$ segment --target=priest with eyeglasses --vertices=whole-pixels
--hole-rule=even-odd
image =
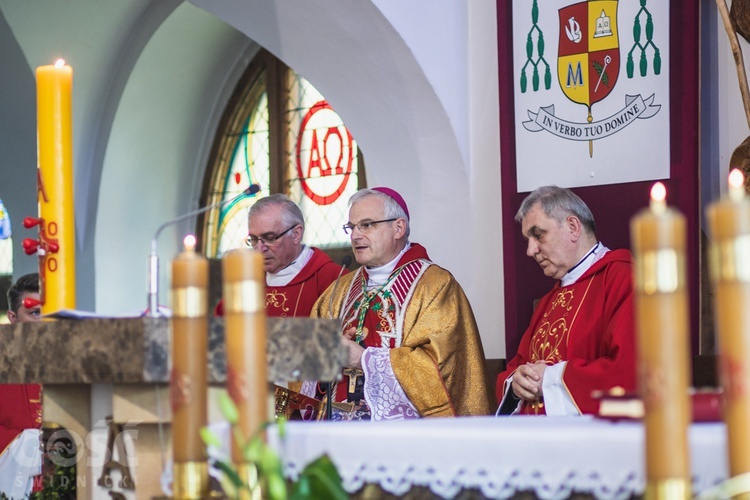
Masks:
[[[333,420],[390,420],[425,417],[484,415],[490,412],[485,374],[483,349],[472,309],[460,285],[449,272],[432,262],[423,246],[409,241],[410,223],[408,207],[402,196],[393,189],[379,187],[357,191],[350,200],[349,221],[343,228],[349,234],[355,259],[362,266],[328,288],[313,307],[312,316],[324,318],[333,317],[342,319],[342,342],[349,348],[349,362],[335,390],[336,403]],[[310,390],[312,385],[305,383],[302,392]]]
[[[341,270],[341,266],[332,261],[322,250],[302,244],[305,226],[302,212],[296,204],[283,194],[274,194],[260,199],[251,206],[248,216],[248,235],[246,244],[263,255],[263,265],[266,275],[266,315],[273,317],[307,317],[317,299],[330,284],[335,281]],[[216,308],[217,315],[223,315],[223,301]]]

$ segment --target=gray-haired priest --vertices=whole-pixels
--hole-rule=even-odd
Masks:
[[[431,262],[425,248],[409,241],[410,228],[408,207],[402,197],[389,187],[359,190],[350,200],[349,222],[343,228],[350,236],[354,256],[361,267],[330,286],[316,302],[311,315],[319,317],[340,317],[343,322],[343,340],[349,349],[349,364],[336,388],[334,420],[368,419],[381,420],[439,416],[482,415],[490,412],[485,374],[483,349],[471,307],[461,287],[449,272]],[[302,392],[311,392],[313,387],[306,382]]]

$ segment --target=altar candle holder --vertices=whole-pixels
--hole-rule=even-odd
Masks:
[[[208,497],[209,483],[206,449],[200,435],[200,430],[207,425],[208,303],[207,295],[209,276],[207,259],[195,252],[195,237],[189,234],[184,241],[184,249],[172,262],[172,362],[171,382],[172,434],[174,468],[173,493],[175,499],[199,499]]]
[[[688,429],[691,419],[688,387],[689,335],[688,302],[685,265],[686,223],[684,215],[666,205],[666,189],[662,183],[657,183],[652,187],[650,207],[641,211],[631,221],[631,235],[635,262],[636,322],[638,341],[639,388],[644,402],[645,451],[646,455],[646,499],[686,499],[691,497],[691,480],[689,460]]]
[[[724,401],[723,414],[726,425],[730,477],[750,473],[750,201],[745,194],[743,173],[738,169],[733,169],[729,176],[728,194],[707,208],[707,219],[711,243],[709,252],[711,280],[714,286],[719,369]],[[743,498],[750,498],[750,494],[745,493]]]
[[[252,439],[260,430],[263,424],[272,421],[274,415],[270,412],[275,406],[268,400],[274,396],[267,378],[267,343],[265,301],[265,279],[262,254],[250,249],[236,249],[228,252],[222,260],[224,312],[227,365],[227,390],[238,409],[238,426],[244,440]],[[232,457],[241,478],[257,493],[257,473],[251,464],[246,463],[243,457],[240,443],[232,439]]]

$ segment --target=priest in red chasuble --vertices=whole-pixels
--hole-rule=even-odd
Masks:
[[[350,236],[355,258],[361,267],[330,286],[314,305],[312,316],[325,318],[334,317],[343,319],[343,342],[349,347],[349,364],[336,388],[336,401],[343,403],[334,408],[333,420],[362,419],[383,420],[438,416],[481,415],[490,412],[485,376],[483,349],[471,307],[461,287],[449,272],[432,262],[423,246],[409,241],[410,225],[407,204],[397,192],[387,187],[359,190],[350,200],[349,222],[343,228]]]
[[[259,199],[250,209],[248,217],[249,235],[247,239],[248,245],[262,253],[264,269],[266,273],[266,315],[273,317],[307,317],[317,299],[330,284],[335,281],[342,267],[332,261],[322,250],[304,245],[302,241],[304,233],[304,218],[298,206],[283,194],[275,194]],[[216,311],[218,315],[223,315],[223,306],[220,302]]]
[[[570,190],[552,186],[537,188],[524,200],[516,215],[527,243],[527,255],[538,263],[546,276],[557,280],[552,290],[541,299],[533,314],[530,325],[522,337],[517,354],[497,378],[497,396],[500,403],[498,414],[516,414],[578,415],[596,413],[598,405],[591,395],[594,390],[606,390],[619,386],[628,391],[636,389],[636,364],[632,277],[632,259],[629,250],[610,250],[597,240],[593,215],[585,203]]]
[[[41,386],[37,384],[0,384],[0,492],[11,498],[24,498],[31,492],[34,476],[41,474],[40,430],[42,421],[41,396]],[[18,323],[40,321],[40,304],[24,306],[24,299],[40,300],[39,276],[37,272],[21,276],[8,291],[8,308],[7,317],[12,324]]]

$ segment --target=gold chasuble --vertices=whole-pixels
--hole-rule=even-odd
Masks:
[[[314,305],[311,317],[342,317],[344,330],[364,324],[369,333],[363,341],[367,348],[388,348],[394,376],[421,417],[434,416],[484,415],[490,412],[485,374],[483,349],[471,307],[461,287],[449,272],[430,262],[425,250],[421,245],[412,244],[411,248],[405,253],[384,285],[374,290],[362,291],[367,280],[366,269],[362,268],[342,277],[333,297],[334,285],[330,286]],[[347,376],[339,386],[346,386]],[[341,396],[337,390],[337,401]]]
[[[561,287],[559,282],[540,301],[532,317],[531,323],[520,342],[517,355],[509,362],[505,371],[499,374],[496,388],[498,401],[503,401],[506,380],[522,364],[542,361],[550,366],[566,361],[562,379],[565,389],[580,413],[589,414],[598,412],[598,403],[592,396],[592,391],[607,390],[617,386],[632,392],[636,387],[636,363],[631,256],[627,250],[613,250],[596,262],[575,283]],[[522,401],[521,414],[545,414],[544,400],[537,402]],[[516,401],[505,401],[500,411],[504,413],[508,402],[515,409]]]

